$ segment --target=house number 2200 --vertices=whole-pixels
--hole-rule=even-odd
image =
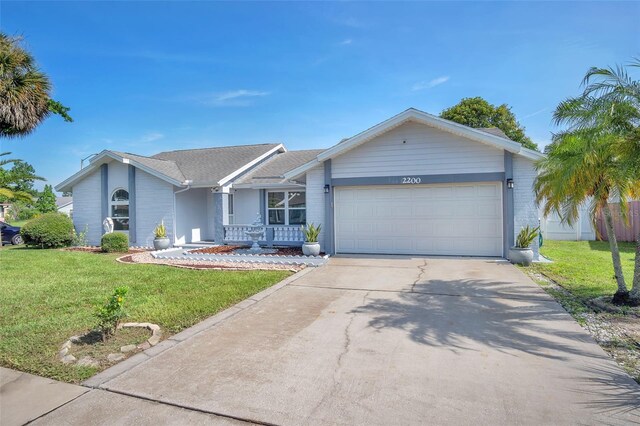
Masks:
[[[403,177],[402,180],[402,184],[420,184],[421,182],[421,178],[417,177]]]

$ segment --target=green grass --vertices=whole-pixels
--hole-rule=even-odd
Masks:
[[[591,299],[596,297],[613,295],[617,288],[615,280],[608,242],[596,241],[545,241],[541,251],[544,256],[551,259],[554,263],[544,264],[534,264],[532,268],[545,275],[576,296],[583,299]],[[620,243],[621,258],[625,277],[629,289],[632,285],[635,250],[634,243]]]
[[[99,369],[89,367],[65,366],[58,361],[57,352],[61,344],[72,335],[84,333],[96,325],[94,314],[96,306],[103,303],[118,285],[127,285],[129,290],[125,307],[129,314],[127,321],[158,323],[166,333],[176,333],[280,281],[291,273],[287,271],[240,271],[190,270],[158,265],[132,264],[120,264],[115,261],[117,255],[10,247],[0,250],[0,298],[0,365],[68,382],[79,382],[95,374]]]

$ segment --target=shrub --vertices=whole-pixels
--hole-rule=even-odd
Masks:
[[[86,247],[88,244],[87,240],[88,226],[85,225],[84,231],[77,233],[74,228],[74,232],[72,241],[71,245],[75,247]]]
[[[128,252],[129,247],[129,243],[127,234],[120,232],[114,232],[103,235],[101,242],[101,247],[102,251],[107,253],[114,252]]]
[[[157,226],[154,231],[155,237],[156,238],[160,239],[162,238],[166,238],[167,236],[166,228],[162,220],[161,224],[157,225]]]
[[[313,223],[309,224],[305,227],[303,225],[302,230],[305,238],[305,242],[314,243],[318,242],[318,237],[321,230],[321,225],[316,226]]]
[[[128,291],[127,287],[122,286],[116,288],[113,294],[106,302],[103,306],[98,307],[95,315],[98,320],[98,329],[102,336],[102,340],[105,341],[116,331],[120,321],[127,315],[123,307],[126,295]],[[114,234],[105,234],[109,236]]]
[[[515,247],[520,248],[529,248],[534,240],[538,235],[539,227],[532,228],[528,224],[526,227],[522,228],[517,237]]]
[[[20,232],[26,245],[34,247],[47,248],[52,248],[69,246],[72,242],[74,234],[74,228],[71,219],[66,215],[55,212],[56,213],[48,213],[31,220],[22,227]]]

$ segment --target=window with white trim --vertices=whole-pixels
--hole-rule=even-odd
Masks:
[[[114,225],[114,231],[129,231],[129,192],[123,189],[116,189],[113,193],[111,199],[111,215]]]
[[[306,224],[306,191],[271,191],[267,193],[267,216],[269,225],[302,225]]]

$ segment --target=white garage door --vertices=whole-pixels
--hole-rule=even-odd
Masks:
[[[337,253],[421,254],[450,255],[502,256],[502,192],[500,182],[483,183],[401,186],[337,187],[335,194],[335,240]]]

